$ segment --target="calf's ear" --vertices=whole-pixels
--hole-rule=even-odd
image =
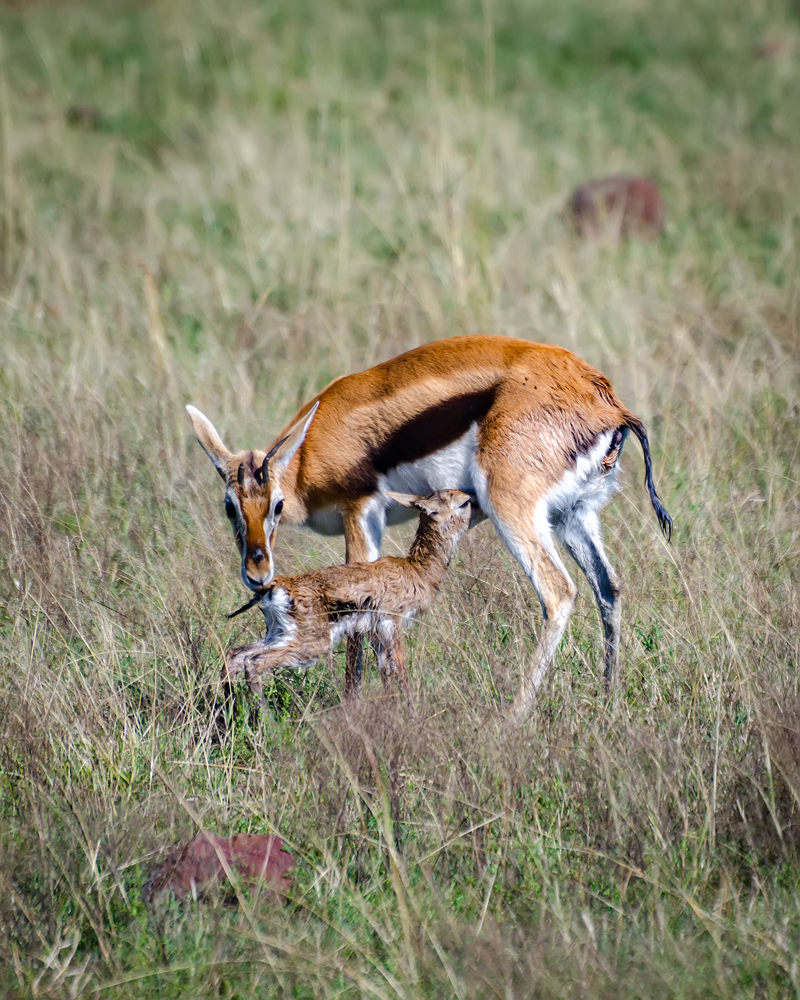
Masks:
[[[384,495],[397,504],[409,508],[419,506],[419,499],[416,495],[400,493],[386,490],[388,491],[384,491]]]
[[[437,505],[434,501],[434,497],[420,497],[415,495],[396,493],[392,491],[384,491],[384,495],[391,499],[394,502],[406,507],[414,507],[432,516],[440,513],[442,509],[441,504]]]

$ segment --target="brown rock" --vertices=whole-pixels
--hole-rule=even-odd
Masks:
[[[291,887],[291,877],[286,873],[293,865],[293,855],[283,848],[282,840],[277,835],[237,834],[230,838],[219,837],[208,831],[201,831],[194,839],[168,856],[149,876],[142,890],[143,899],[147,905],[164,894],[171,893],[181,899],[224,879],[225,873],[221,856],[242,881],[249,883],[265,882],[270,890],[284,896]]]
[[[631,176],[620,176],[596,180],[583,185],[574,192],[569,203],[569,210],[580,233],[586,237],[598,236],[605,231],[624,236],[636,235],[648,239],[655,239],[663,230],[665,215],[663,201],[657,185],[647,178]]]

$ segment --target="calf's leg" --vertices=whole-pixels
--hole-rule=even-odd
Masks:
[[[381,499],[374,497],[366,497],[343,511],[347,563],[362,562],[372,562],[379,558],[382,537],[385,526],[385,508]],[[362,683],[364,648],[363,635],[355,634],[347,637],[346,644],[345,697],[357,697]]]
[[[407,705],[412,708],[412,702],[409,683],[402,630],[397,619],[383,619],[372,638],[372,644],[376,654],[385,689],[388,684],[388,678],[391,673],[395,675]]]

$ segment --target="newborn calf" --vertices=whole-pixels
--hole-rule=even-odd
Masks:
[[[292,577],[275,577],[264,591],[259,604],[267,622],[267,634],[262,640],[227,652],[223,680],[231,681],[243,673],[251,689],[262,697],[262,676],[280,667],[306,667],[331,650],[336,641],[346,636],[369,633],[385,686],[390,672],[395,673],[406,702],[411,702],[401,629],[404,623],[430,608],[449,563],[470,522],[471,498],[459,490],[441,490],[426,498],[388,492],[386,496],[402,506],[418,508],[421,512],[419,526],[407,558],[385,556],[371,563],[358,563],[324,568]]]

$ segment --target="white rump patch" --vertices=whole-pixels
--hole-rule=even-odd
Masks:
[[[617,475],[618,462],[611,470],[606,470],[602,464],[611,444],[613,430],[602,433],[590,451],[577,455],[574,469],[566,471],[559,482],[539,502],[532,513],[535,532],[551,558],[569,580],[569,575],[553,537],[554,533],[561,541],[572,525],[578,524],[599,540],[599,525],[597,514],[618,490]],[[532,580],[532,569],[526,552],[493,509],[489,499],[487,477],[477,465],[474,473],[475,491],[482,508],[488,514],[503,542]]]
[[[608,453],[613,435],[613,430],[602,433],[589,452],[577,455],[575,469],[566,472],[559,483],[547,493],[544,499],[549,520],[558,533],[558,522],[567,521],[574,516],[581,517],[589,511],[597,512],[610,501],[619,488],[617,481],[617,464],[609,471],[602,466],[602,460]]]
[[[599,530],[598,513],[613,497],[620,487],[617,480],[618,462],[609,470],[603,467],[602,461],[608,453],[613,435],[613,430],[602,433],[590,451],[577,456],[574,470],[567,471],[557,485],[549,491],[537,507],[534,516],[537,533],[551,557],[568,576],[566,569],[552,539],[552,532],[564,544],[566,536],[575,537],[587,534],[602,548]]]

